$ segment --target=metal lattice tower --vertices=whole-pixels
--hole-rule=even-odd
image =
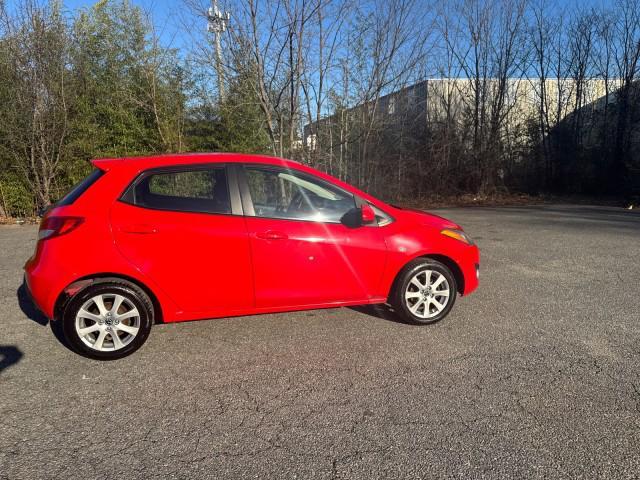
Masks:
[[[222,33],[226,31],[230,18],[230,12],[221,12],[218,7],[217,0],[212,0],[212,5],[208,10],[207,18],[208,22],[206,31],[213,32],[215,41],[216,68],[218,88],[219,97],[222,101],[224,97],[224,68],[222,60],[222,53],[221,40],[220,40]]]

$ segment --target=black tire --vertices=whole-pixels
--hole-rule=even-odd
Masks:
[[[435,323],[445,318],[450,311],[454,304],[457,296],[457,286],[455,277],[449,268],[445,265],[435,260],[428,258],[418,258],[408,263],[398,275],[395,282],[390,296],[389,301],[395,312],[406,322],[418,325],[426,325]],[[424,318],[411,312],[405,299],[405,293],[407,290],[409,283],[416,274],[429,270],[443,274],[449,286],[449,294],[447,302],[442,310],[435,316],[428,318]]]
[[[154,317],[154,311],[152,301],[144,291],[134,284],[117,278],[107,278],[97,280],[76,294],[73,298],[69,300],[62,316],[62,330],[66,340],[73,350],[84,356],[99,360],[116,360],[130,355],[143,345],[150,332]],[[97,295],[104,295],[108,299],[110,295],[120,295],[126,299],[127,305],[133,305],[138,311],[138,330],[134,337],[121,348],[107,351],[99,351],[86,344],[76,330],[76,316],[83,305]],[[111,338],[112,333],[107,333],[107,338]],[[115,342],[110,341],[115,347]]]

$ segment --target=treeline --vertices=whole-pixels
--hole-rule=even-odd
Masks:
[[[189,0],[179,6],[189,12],[171,25],[172,35],[160,32],[149,13],[123,0],[102,0],[91,7],[68,13],[58,1],[20,0],[10,8],[0,2],[0,215],[30,215],[54,201],[90,170],[90,158],[188,151],[237,151],[266,153],[293,158],[315,166],[390,200],[438,194],[487,193],[504,190],[632,194],[640,187],[640,91],[636,87],[640,66],[640,0],[619,0],[608,7],[586,10],[578,2],[570,9],[545,0],[365,0],[234,0],[223,5],[232,15],[222,39],[222,63],[217,71],[214,38],[205,28],[207,3]],[[390,107],[384,96],[429,78],[459,79],[431,93],[426,116]],[[223,91],[217,91],[218,70],[222,75]]]
[[[35,2],[23,2],[11,15],[5,6],[1,14],[0,73],[0,207],[9,215],[27,215],[59,198],[71,185],[87,174],[91,158],[183,149],[184,112],[186,97],[186,81],[175,52],[161,47],[140,10],[125,3],[102,2],[72,18],[64,15],[58,2],[41,5]]]
[[[622,0],[594,8],[584,8],[581,2],[555,2],[540,0],[444,0],[430,3],[397,0],[375,3],[376,8],[353,26],[348,26],[348,47],[327,53],[327,68],[334,76],[324,105],[308,114],[312,138],[305,158],[386,198],[409,199],[433,194],[488,193],[507,190],[630,197],[640,197],[640,1]],[[321,64],[311,68],[311,78],[321,78]],[[322,51],[323,37],[317,37],[318,51]],[[326,108],[332,114],[319,120]]]

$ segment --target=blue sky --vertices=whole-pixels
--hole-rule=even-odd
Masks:
[[[131,4],[139,6],[146,12],[150,14],[160,36],[162,43],[170,47],[178,48],[183,55],[190,51],[194,42],[200,43],[203,37],[207,35],[206,28],[206,22],[204,18],[195,16],[193,6],[201,5],[205,9],[209,4],[210,0],[128,0]],[[617,2],[626,0],[529,0],[533,3],[544,2],[553,8],[583,11],[591,7],[603,7],[612,6]],[[62,0],[65,8],[72,15],[76,10],[90,7],[95,4],[97,0]],[[225,5],[237,4],[246,0],[218,0],[221,8]],[[7,0],[7,7],[12,8],[19,4],[21,0]],[[427,4],[432,5],[435,0],[416,0]],[[232,12],[231,24],[233,22],[233,9],[229,8]],[[49,0],[39,0],[43,3]]]
[[[165,18],[169,18],[174,10],[179,9],[185,9],[183,0],[131,0],[131,3],[147,7],[153,9],[154,13],[159,15]],[[614,4],[615,0],[549,0],[549,3],[554,3],[559,6],[565,5],[578,4],[586,6],[610,5]],[[67,8],[72,9],[89,6],[95,3],[95,1],[81,0],[65,0],[64,3]],[[14,0],[11,0],[7,3],[18,3]],[[226,3],[221,0],[220,3]]]
[[[188,42],[188,35],[184,35],[184,23],[191,14],[190,10],[182,0],[130,0],[131,4],[142,7],[144,11],[151,14],[154,23],[162,34],[161,37],[163,41],[175,47],[183,47],[185,42]],[[89,7],[98,2],[94,0],[63,0],[66,9],[72,11],[78,9]],[[203,19],[201,27],[203,32],[207,30]],[[206,3],[206,0],[198,0],[198,3]]]
[[[139,5],[145,8],[145,9],[153,12],[154,16],[162,17],[163,20],[171,17],[174,10],[179,9],[184,9],[184,3],[180,0],[130,0],[130,4]],[[63,2],[66,8],[72,10],[90,6],[96,3],[96,1],[80,0],[64,0]]]
[[[210,0],[170,0],[130,0],[131,4],[140,6],[147,12],[151,13],[155,24],[162,33],[163,40],[175,47],[181,47],[188,43],[192,34],[200,35],[207,30],[204,19],[198,21],[193,17],[193,13],[186,3],[207,5]],[[547,0],[550,4],[558,7],[580,5],[582,9],[599,6],[611,6],[618,0]],[[63,0],[66,9],[71,11],[92,6],[97,0]],[[219,5],[230,4],[237,0],[219,0]],[[19,0],[8,0],[7,3],[10,7],[19,3]],[[430,0],[420,0],[430,4],[434,2]],[[541,0],[532,0],[536,2]],[[189,25],[188,29],[185,25]]]

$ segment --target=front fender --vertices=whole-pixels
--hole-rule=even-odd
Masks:
[[[388,296],[398,275],[407,264],[416,258],[429,257],[442,261],[446,264],[450,262],[458,268],[463,280],[461,293],[467,295],[478,287],[477,267],[479,263],[479,251],[476,245],[469,245],[441,234],[439,228],[423,225],[413,229],[395,232],[386,237],[388,252],[388,261],[383,274],[381,295]]]

